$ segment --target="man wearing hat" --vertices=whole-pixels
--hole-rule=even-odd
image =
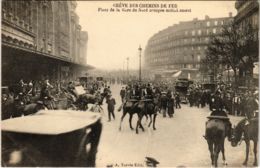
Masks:
[[[157,164],[161,163],[159,162],[155,159],[151,157],[146,157],[145,156],[146,160],[145,163],[146,161],[146,166],[149,167],[157,167]]]
[[[114,110],[115,106],[116,103],[114,97],[113,99],[111,94],[108,94],[106,102],[108,105],[107,104],[108,114],[108,122],[112,121],[111,120],[111,114],[113,117],[114,120],[115,118]]]
[[[210,110],[215,109],[219,111],[222,111],[224,107],[224,102],[222,98],[221,99],[221,94],[218,90],[215,94],[216,95],[213,95],[211,99],[211,103]]]
[[[120,91],[120,95],[122,103],[124,102],[126,94],[126,91],[124,87],[122,87],[122,89]]]
[[[254,96],[252,92],[250,91],[249,90],[248,96],[246,100],[245,113],[246,116],[249,120],[254,117],[254,113],[257,109],[258,111],[258,105],[259,107],[258,101]]]
[[[176,91],[175,98],[176,104],[175,102],[176,109],[179,108],[181,108],[180,102],[181,102],[179,93],[177,92]]]

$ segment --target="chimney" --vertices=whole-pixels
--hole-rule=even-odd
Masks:
[[[229,17],[232,17],[232,12],[229,12]]]
[[[205,15],[205,20],[209,19],[209,16],[207,15]]]

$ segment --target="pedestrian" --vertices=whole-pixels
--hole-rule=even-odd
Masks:
[[[113,99],[111,94],[109,94],[106,101],[107,105],[108,113],[108,122],[112,121],[111,120],[111,114],[113,118],[115,121],[115,116],[114,111],[116,102],[114,98]]]
[[[166,117],[166,113],[168,101],[166,94],[166,92],[162,92],[161,98],[160,103],[161,101],[161,108],[163,115],[163,117]]]
[[[121,101],[124,102],[126,94],[126,91],[124,87],[122,87],[122,89],[120,91]]]
[[[178,93],[178,91],[175,96],[176,105],[175,103],[176,109],[178,108],[181,108],[180,102],[181,100],[180,101],[180,97]]]
[[[240,110],[239,112],[240,108],[239,110],[240,102],[240,98],[237,93],[235,93],[232,99],[232,106],[233,106],[232,110],[232,114],[235,114],[235,116],[240,115]]]
[[[247,119],[251,120],[250,119],[254,117],[254,113],[258,108],[259,106],[258,101],[253,95],[251,91],[249,91],[248,96],[246,100],[246,105],[245,114],[247,118]]]
[[[167,103],[168,113],[169,117],[172,118],[174,113],[174,99],[172,95],[171,94],[169,95],[168,93],[168,105]]]

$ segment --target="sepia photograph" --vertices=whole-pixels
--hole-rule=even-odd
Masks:
[[[259,149],[258,143],[259,121],[259,0],[206,1],[186,0],[68,0],[1,0],[1,153],[1,167],[178,167],[258,167]]]

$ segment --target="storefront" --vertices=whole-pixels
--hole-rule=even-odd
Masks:
[[[92,68],[91,66],[75,64],[75,63],[68,61],[64,58],[60,57],[56,57],[51,55],[46,55],[46,54],[31,50],[27,50],[22,48],[12,46],[4,45],[3,43],[2,48],[2,86],[9,85],[18,82],[21,78],[26,82],[33,80],[41,80],[48,79],[51,81],[64,80],[66,81],[76,79],[76,77],[81,75],[81,71],[86,71]]]

